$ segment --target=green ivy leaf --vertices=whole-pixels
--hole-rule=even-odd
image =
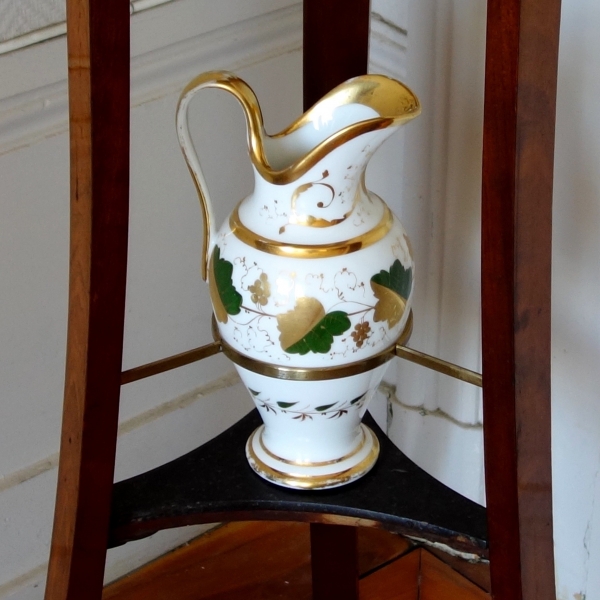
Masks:
[[[299,402],[287,402],[277,401],[277,405],[281,408],[283,409],[287,409],[297,404]]]
[[[254,389],[248,388],[247,388],[252,395],[254,396],[258,396],[261,392],[253,390]]]
[[[371,278],[371,281],[387,288],[395,292],[403,298],[408,300],[412,286],[412,268],[406,269],[397,258],[388,271],[382,270]]]
[[[304,355],[310,352],[326,354],[331,348],[334,336],[341,335],[349,329],[351,325],[350,320],[346,312],[342,311],[333,311],[324,316],[315,326],[298,341],[286,349],[288,353]]]
[[[240,314],[242,302],[242,297],[236,289],[232,281],[233,264],[226,260],[220,258],[220,249],[216,245],[213,254],[213,268],[214,280],[218,294],[225,312],[230,315],[235,315]]]
[[[360,401],[364,396],[364,394],[362,395],[357,397],[350,402],[350,405],[353,405]]]
[[[372,290],[377,301],[373,318],[375,322],[387,321],[389,327],[392,328],[399,322],[404,314],[406,307],[406,303],[411,291],[412,285],[412,268],[406,269],[397,258],[391,266],[389,271],[382,270],[377,274],[371,277],[370,281]]]
[[[334,404],[323,405],[316,407],[316,411],[323,412],[333,407],[337,403],[332,403]]]

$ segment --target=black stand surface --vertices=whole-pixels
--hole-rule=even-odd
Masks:
[[[380,457],[372,471],[357,481],[342,487],[319,491],[297,491],[280,487],[263,480],[250,469],[245,457],[246,438],[262,423],[258,412],[254,410],[219,436],[193,451],[158,468],[115,484],[113,494],[110,545],[115,546],[131,540],[143,538],[165,528],[202,523],[242,520],[285,520],[380,527],[416,538],[445,544],[455,549],[485,557],[487,533],[485,508],[471,501],[439,482],[406,457],[386,436],[367,412],[364,422],[378,435],[381,447]]]

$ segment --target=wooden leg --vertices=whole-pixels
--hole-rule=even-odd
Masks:
[[[496,600],[555,600],[552,518],[550,418],[550,358],[551,230],[555,111],[560,10],[560,0],[488,0],[488,12],[483,159],[482,259],[483,373],[484,426],[488,520],[492,590]]]
[[[125,296],[129,177],[129,2],[125,0],[69,0],[67,4],[71,162],[71,244],[67,362],[63,422],[56,508],[45,600],[100,600],[107,544],[118,418]]]
[[[370,0],[304,0],[304,38],[303,63],[304,107],[305,111],[334,87],[350,78],[367,73],[369,32]]]
[[[330,600],[334,599],[358,600],[358,559],[357,528],[347,526],[316,524],[311,524],[310,528],[311,540],[311,559],[313,594],[313,600]]]

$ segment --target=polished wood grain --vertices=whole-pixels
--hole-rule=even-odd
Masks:
[[[488,0],[488,11],[483,156],[482,278],[484,437],[492,591],[497,600],[550,600],[555,598],[552,521],[550,417],[550,358],[551,226],[556,82],[560,11],[560,0]]]
[[[304,0],[303,84],[304,88],[304,105],[305,111],[334,87],[350,78],[367,73],[368,59],[370,0]]]
[[[103,595],[104,600],[204,600],[221,598],[229,600],[281,599],[312,600],[311,571],[311,550],[309,525],[300,523],[247,522],[228,524],[209,533],[107,587]],[[404,538],[381,530],[362,528],[357,531],[360,574],[367,574],[382,565],[402,555],[412,547]],[[328,598],[343,598],[347,600],[347,596],[334,595]]]
[[[67,4],[71,165],[71,235],[68,343],[63,422],[57,496],[46,596],[46,600],[96,600],[101,596],[106,549],[117,429],[124,313],[127,243],[129,170],[129,2],[125,0],[69,0]]]
[[[311,554],[308,525],[299,523],[248,522],[234,523],[218,528],[112,584],[105,589],[103,600],[275,600],[309,600],[313,599],[311,581]],[[357,530],[360,582],[360,600],[490,600],[489,594],[447,564],[449,557],[464,569],[469,562],[441,553],[439,559],[427,549],[412,546],[405,538],[379,530],[362,528]],[[332,579],[336,578],[334,557],[327,556],[322,559],[313,556],[313,560],[324,560],[330,569]],[[335,588],[327,598],[348,600],[347,592],[342,588]],[[480,570],[487,565],[479,564]]]
[[[419,548],[394,561],[361,580],[360,585],[360,600],[491,600],[491,595],[455,571],[445,562],[437,558],[427,550]]]
[[[488,561],[483,561],[477,562],[464,560],[458,556],[452,555],[433,547],[428,547],[427,551],[445,563],[451,568],[475,584],[486,592],[491,592],[490,567]]]
[[[360,581],[360,600],[424,600],[420,595],[421,556],[420,549],[409,553],[404,557],[385,566]]]
[[[492,596],[454,570],[447,564],[434,556],[426,550],[418,550],[421,559],[420,570],[420,593],[419,600],[490,600]]]

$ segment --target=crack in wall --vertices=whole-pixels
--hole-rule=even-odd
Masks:
[[[403,403],[396,395],[397,387],[394,385],[386,382],[382,382],[379,387],[379,391],[385,395],[388,401],[388,416],[387,421],[388,433],[393,416],[393,405],[395,404],[408,411],[419,412],[422,417],[430,416],[446,420],[463,429],[481,429],[482,425],[478,423],[468,423],[457,419],[448,413],[439,408],[432,410],[427,409],[424,405],[420,405],[416,406]]]
[[[590,514],[587,523],[583,538],[583,546],[585,551],[584,574],[584,578],[582,590],[580,593],[574,595],[575,600],[584,600],[587,596],[588,578],[589,580],[590,557],[591,553],[590,544],[593,531],[593,524],[595,513],[596,492],[598,485],[598,480],[600,476],[600,455],[599,455],[595,472],[592,490],[592,500]]]

